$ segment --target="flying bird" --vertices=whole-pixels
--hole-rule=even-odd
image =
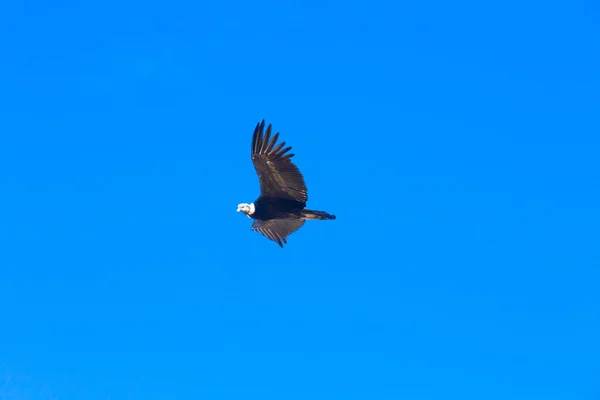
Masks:
[[[285,142],[278,143],[279,131],[272,136],[272,124],[268,126],[265,133],[265,120],[257,124],[252,138],[251,149],[251,158],[260,182],[260,196],[252,203],[242,203],[238,205],[237,212],[241,212],[255,220],[250,228],[278,244],[282,249],[287,242],[287,237],[301,228],[307,220],[333,220],[337,217],[325,212],[306,209],[307,195],[307,188],[303,176],[297,166],[290,160],[295,154],[289,154],[291,146],[284,148]]]

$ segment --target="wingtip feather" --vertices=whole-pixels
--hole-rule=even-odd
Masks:
[[[277,132],[273,137],[266,148],[265,153],[270,154],[277,141],[279,137],[279,132]]]
[[[262,132],[264,127],[264,118],[263,121],[259,123],[257,123],[253,134],[251,148],[252,146],[252,152],[253,154],[257,152],[260,141],[260,137],[262,136]]]
[[[265,151],[268,147],[270,141],[272,130],[272,126],[273,125],[269,124],[266,130],[266,131],[265,135],[261,137],[261,144],[260,153],[264,153]]]

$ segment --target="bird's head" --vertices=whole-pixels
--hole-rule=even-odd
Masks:
[[[245,214],[249,217],[254,213],[255,209],[255,207],[253,203],[250,204],[246,203],[242,203],[237,206],[237,212],[241,212]]]

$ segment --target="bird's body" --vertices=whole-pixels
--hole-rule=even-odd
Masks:
[[[293,200],[263,197],[259,197],[254,203],[256,212],[251,217],[258,219],[265,220],[285,218],[300,218],[302,210],[305,208],[305,203],[300,202]]]
[[[301,228],[306,220],[320,220],[337,219],[334,215],[325,212],[305,209],[308,198],[306,185],[303,177],[296,165],[292,163],[290,159],[295,154],[286,154],[292,147],[283,148],[285,141],[277,145],[278,133],[271,137],[272,125],[268,126],[265,134],[263,121],[256,126],[252,140],[252,160],[259,178],[261,191],[260,196],[251,204],[243,203],[239,204],[237,211],[242,212],[255,221],[251,228],[283,247],[283,243],[287,243],[286,237]]]

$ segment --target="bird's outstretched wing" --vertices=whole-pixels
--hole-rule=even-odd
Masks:
[[[271,123],[267,128],[265,134],[264,130],[265,122],[264,120],[256,126],[252,140],[252,160],[259,178],[262,197],[268,197],[286,199],[306,203],[308,198],[306,185],[303,176],[296,165],[290,160],[295,154],[286,154],[291,148],[291,146],[284,148],[286,142],[282,142],[276,145],[280,133],[277,133],[271,137],[272,129]]]
[[[305,221],[297,219],[273,219],[271,220],[255,220],[251,228],[253,230],[258,232],[271,240],[276,242],[279,246],[283,248],[283,243],[287,244],[286,238],[291,234],[295,232],[302,227]]]

